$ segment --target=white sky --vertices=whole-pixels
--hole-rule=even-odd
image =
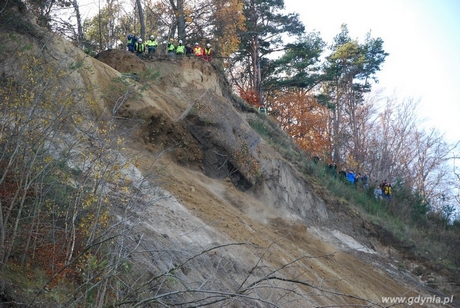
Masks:
[[[427,118],[427,124],[446,134],[446,141],[460,141],[460,0],[316,0],[311,1],[301,0],[284,0],[287,12],[298,12],[307,32],[318,31],[323,39],[329,44],[340,31],[341,24],[347,24],[350,36],[363,43],[367,32],[371,31],[372,37],[381,37],[384,42],[383,47],[389,54],[377,75],[380,83],[374,87],[383,87],[390,96],[395,90],[399,99],[409,98],[420,99],[420,108],[418,114],[420,118]]]

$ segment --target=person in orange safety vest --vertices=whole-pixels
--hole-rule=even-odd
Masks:
[[[203,50],[201,46],[200,46],[198,42],[196,42],[194,47],[193,52],[196,57],[203,57]]]

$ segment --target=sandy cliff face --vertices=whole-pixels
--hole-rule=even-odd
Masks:
[[[231,300],[236,306],[277,304],[282,307],[311,307],[333,305],[359,304],[373,306],[386,305],[381,302],[381,296],[414,296],[429,293],[417,278],[402,270],[396,260],[388,258],[385,247],[372,238],[366,239],[364,231],[347,216],[347,211],[334,209],[335,205],[328,204],[314,192],[307,180],[287,161],[261,138],[248,124],[247,119],[261,118],[258,114],[243,108],[221,93],[228,93],[211,64],[194,59],[171,59],[159,57],[143,61],[147,70],[158,71],[158,76],[142,94],[142,98],[121,110],[123,116],[143,119],[147,124],[141,126],[130,143],[132,148],[143,153],[145,158],[139,167],[143,173],[160,151],[171,146],[170,151],[159,158],[157,164],[164,166],[165,189],[169,193],[168,197],[138,211],[139,226],[135,231],[143,235],[144,247],[151,245],[167,250],[172,247],[181,252],[196,253],[222,245],[226,247],[204,253],[198,262],[192,261],[182,279],[189,282],[200,281],[208,287],[249,296]],[[99,57],[104,63],[122,70],[130,71],[129,63],[140,60],[123,52],[111,52]],[[167,263],[169,258],[177,262],[184,257],[178,254],[167,257],[157,256],[153,259]],[[152,273],[162,268],[145,261]],[[121,53],[125,59],[115,61],[114,53]],[[95,67],[102,66],[95,61]]]
[[[137,274],[130,282],[136,294],[129,294],[143,307],[148,307],[149,299],[172,306],[191,306],[191,302],[218,307],[309,307],[359,305],[373,307],[389,306],[381,301],[383,296],[443,295],[425,287],[419,279],[399,266],[397,253],[365,233],[373,227],[362,222],[357,213],[326,201],[327,192],[317,190],[297,169],[251,128],[247,121],[271,121],[230,96],[230,90],[215,66],[197,59],[159,57],[140,59],[128,52],[112,50],[102,53],[95,59],[87,56],[65,41],[59,40],[54,43],[50,53],[50,60],[78,68],[73,71],[68,87],[78,87],[85,90],[79,97],[86,116],[86,125],[97,127],[99,119],[105,116],[112,118],[123,139],[124,152],[114,152],[113,156],[129,165],[125,173],[139,194],[135,199],[136,204],[126,214],[119,211],[113,214],[127,217],[127,245],[132,253],[124,257],[133,262],[132,272]],[[16,59],[3,59],[3,71],[20,71],[21,63]],[[89,140],[85,148],[74,149],[81,152],[92,149],[94,140]],[[96,103],[90,107],[84,104],[91,100]],[[107,194],[117,195],[115,188]],[[28,53],[38,52],[40,46]]]

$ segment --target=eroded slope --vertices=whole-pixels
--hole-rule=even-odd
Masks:
[[[413,296],[429,292],[416,277],[401,271],[397,264],[382,254],[386,248],[372,238],[363,243],[342,232],[344,228],[334,225],[338,220],[330,219],[327,205],[314,193],[300,174],[249,127],[245,118],[261,116],[252,112],[242,113],[228,97],[223,97],[219,78],[210,64],[191,59],[154,58],[146,60],[147,69],[158,70],[159,76],[142,95],[144,99],[137,105],[132,104],[123,111],[126,116],[138,117],[148,122],[137,133],[142,137],[132,144],[133,148],[146,153],[140,169],[145,171],[165,148],[171,149],[156,162],[165,168],[165,187],[174,197],[172,203],[181,205],[181,211],[176,210],[160,223],[158,209],[154,207],[145,209],[144,217],[157,218],[151,229],[166,234],[170,244],[203,249],[229,243],[246,243],[233,250],[228,247],[220,258],[225,258],[233,267],[220,271],[217,265],[194,268],[191,272],[216,271],[213,275],[233,292],[237,292],[235,281],[262,279],[282,268],[282,277],[309,282],[297,285],[300,296],[288,295],[285,301],[296,300],[290,306],[306,307],[320,305],[364,303],[379,305],[382,296]],[[259,262],[263,264],[256,273],[249,270]],[[242,147],[245,151],[244,161],[239,161]],[[362,231],[349,229],[350,233],[365,233]],[[278,288],[277,297],[283,293]],[[262,291],[261,297],[268,295]]]

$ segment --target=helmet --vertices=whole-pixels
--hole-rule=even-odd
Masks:
[[[155,38],[152,34],[150,37],[151,41],[152,40]]]
[[[208,43],[207,44],[206,46],[208,47],[208,48],[212,46]]]
[[[140,38],[139,37],[138,42],[142,42],[142,39]]]
[[[181,40],[179,40],[179,44],[182,44],[184,42]]]
[[[170,41],[173,41],[175,39],[171,38],[170,37]]]
[[[197,42],[196,41],[195,46],[199,46],[199,43]]]

